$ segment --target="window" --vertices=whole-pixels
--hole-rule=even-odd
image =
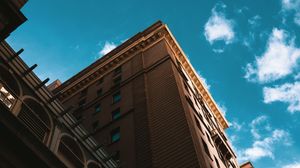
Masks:
[[[120,108],[117,109],[112,112],[112,119],[115,120],[121,117]]]
[[[117,128],[111,131],[111,141],[112,143],[116,142],[120,140],[120,128]]]
[[[120,159],[120,151],[116,151],[113,155],[112,157],[115,161],[119,161]]]
[[[114,75],[120,74],[122,71],[122,67],[121,66],[117,67],[114,71]]]
[[[116,103],[120,101],[121,100],[121,96],[120,91],[114,94],[113,95],[113,103]]]
[[[207,132],[206,131],[206,135],[208,139],[210,144],[212,145],[210,146],[214,146],[212,142],[211,138]]]
[[[83,90],[80,92],[80,97],[86,96],[87,92],[87,88]]]
[[[85,101],[87,100],[83,99],[79,101],[78,106],[80,107],[85,106],[83,105],[87,102]]]
[[[101,105],[99,104],[95,106],[95,113],[94,114],[101,112]]]
[[[104,78],[102,76],[97,82],[97,84],[102,84],[104,80]]]
[[[97,91],[97,95],[98,97],[102,96],[103,92],[102,89],[100,89]]]
[[[113,80],[113,86],[120,86],[120,84],[122,80],[121,76],[118,77]]]
[[[205,151],[206,153],[209,157],[211,159],[210,153],[207,145],[203,139],[202,138],[202,143]]]
[[[199,121],[197,117],[195,115],[194,118],[197,126],[199,130],[203,133],[203,131]]]
[[[92,127],[94,131],[98,128],[99,124],[98,120],[97,122],[96,120],[92,125]]]
[[[214,156],[214,158],[216,162],[217,168],[220,168],[220,166],[217,158]]]
[[[8,108],[11,108],[14,103],[16,99],[4,86],[4,85],[0,83],[0,101],[4,103]]]

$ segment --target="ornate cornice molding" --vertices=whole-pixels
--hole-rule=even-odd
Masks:
[[[180,62],[187,73],[210,109],[215,115],[217,119],[223,128],[224,129],[228,128],[228,123],[218,106],[214,100],[205,86],[203,82],[196,72],[187,58],[169,29],[165,24],[161,24],[160,26],[153,30],[149,33],[137,39],[130,44],[126,47],[113,55],[108,59],[98,65],[94,68],[88,71],[83,75],[78,77],[74,82],[68,83],[59,92],[61,93],[59,97],[62,101],[73,95],[77,93],[85,87],[83,86],[88,86],[89,84],[94,82],[106,73],[121,63],[125,61],[139,52],[147,48],[162,38],[164,38],[169,44],[175,55]]]
[[[227,121],[222,112],[219,108],[217,104],[212,97],[208,90],[205,86],[204,83],[196,72],[191,64],[180,47],[175,38],[172,34],[168,27],[165,25],[164,29],[165,28],[167,32],[165,36],[168,42],[171,46],[179,62],[180,62],[187,73],[196,87],[207,104],[209,108],[215,115],[217,119],[223,128],[224,129],[228,128],[229,126]]]

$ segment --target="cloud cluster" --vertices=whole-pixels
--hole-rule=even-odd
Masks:
[[[300,26],[300,0],[284,0],[280,1],[282,2],[282,7],[283,11],[288,12],[293,12],[294,14],[294,23]]]
[[[286,31],[280,29],[274,28],[268,42],[266,51],[260,56],[256,58],[256,61],[252,64],[247,64],[246,69],[246,73],[245,78],[251,81],[257,81],[261,83],[265,83],[272,82],[287,76],[293,72],[297,66],[297,62],[300,57],[300,49],[295,46],[293,41],[295,37],[290,38]]]
[[[295,162],[295,163],[285,165],[281,168],[300,168],[300,162]]]
[[[238,159],[242,162],[249,160],[253,161],[266,157],[274,159],[274,155],[275,145],[280,144],[286,145],[290,145],[291,143],[288,132],[284,130],[280,129],[272,129],[269,125],[267,116],[259,116],[252,121],[250,125],[251,129],[251,134],[254,140],[251,146],[251,147],[241,150],[237,152],[239,156]],[[265,133],[260,132],[261,128],[263,128],[267,132]]]
[[[224,13],[220,11],[217,10],[217,6],[221,6],[218,4],[212,9],[212,14],[205,25],[204,30],[205,30],[204,35],[211,45],[212,44],[217,41],[223,41],[227,44],[231,43],[233,41],[235,34],[233,30],[233,21],[226,18]],[[223,8],[227,7],[223,4],[222,3],[221,7]],[[223,50],[215,50],[219,52]]]
[[[300,111],[300,82],[296,82],[294,83],[287,83],[280,86],[270,87],[264,87],[263,91],[264,95],[264,102],[267,103],[271,103],[277,101],[283,102],[289,104],[288,109],[288,111],[292,113],[298,111]]]

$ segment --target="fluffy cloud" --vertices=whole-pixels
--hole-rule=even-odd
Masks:
[[[254,139],[253,143],[252,144],[249,148],[246,148],[241,150],[237,150],[238,157],[239,161],[243,162],[249,160],[253,161],[266,157],[274,159],[275,158],[274,154],[275,146],[281,144],[288,146],[291,145],[290,135],[287,131],[280,129],[272,129],[268,122],[268,117],[266,116],[260,116],[256,118],[250,123],[251,133]],[[266,130],[264,131],[266,132],[262,133],[262,129]]]
[[[117,45],[116,44],[112,42],[106,41],[103,47],[99,52],[99,56],[102,56],[110,52],[111,51],[115,48],[116,48]]]
[[[298,111],[300,111],[300,82],[296,82],[294,83],[287,83],[280,86],[270,87],[264,87],[263,91],[264,97],[264,102],[267,103],[271,103],[277,101],[288,103],[288,111],[292,113]]]
[[[231,43],[233,41],[235,34],[233,30],[233,21],[226,18],[223,12],[217,11],[217,8],[220,4],[217,4],[212,10],[212,14],[205,25],[204,29],[205,29],[204,35],[209,42],[211,44],[212,44],[216,41],[218,41],[222,40],[227,44]],[[224,4],[222,4],[221,5],[222,9],[223,8],[227,7]]]
[[[284,164],[283,168],[300,168],[300,162],[296,162],[291,164],[285,165]]]
[[[300,27],[300,0],[283,0],[281,1],[282,3],[282,7],[283,11],[287,12],[288,11],[292,11],[294,14],[294,20],[295,24],[299,25]]]
[[[246,73],[244,77],[250,81],[257,81],[261,83],[265,83],[274,81],[284,77],[292,73],[294,69],[295,69],[297,65],[297,61],[300,57],[300,49],[294,46],[294,37],[291,38],[286,31],[274,28],[270,37],[268,41],[267,48],[266,50],[261,56],[257,57],[255,63],[251,64],[247,64],[246,69]]]
[[[259,132],[259,129],[257,127],[260,125],[265,124],[265,123],[267,120],[267,116],[263,115],[264,116],[260,116],[256,118],[253,120],[252,121],[250,124],[251,129],[250,131],[252,135],[255,139],[257,139],[261,138],[261,136]]]
[[[277,143],[281,143],[284,141],[286,141],[286,137],[290,136],[289,135],[288,132],[285,131],[280,129],[277,129],[273,130],[271,135],[261,140],[255,140],[251,147],[244,150],[243,151],[240,157],[240,160],[244,160],[242,161],[249,160],[254,161],[264,157],[268,157],[274,159],[274,155],[273,153],[274,149],[274,145]]]
[[[235,130],[236,131],[240,131],[242,129],[243,125],[235,121],[231,122],[229,122],[229,126]],[[234,137],[234,136],[233,135],[233,137]]]

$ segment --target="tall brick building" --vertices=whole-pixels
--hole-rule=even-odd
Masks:
[[[112,154],[114,158],[120,160],[121,167],[128,168],[166,167],[179,168],[185,167],[218,168],[239,168],[236,156],[229,143],[224,131],[228,127],[228,123],[207,89],[199,77],[166,25],[158,22],[136,35],[59,86],[53,90],[63,104],[67,108],[73,107],[73,114],[94,136],[97,141],[105,145]]]

